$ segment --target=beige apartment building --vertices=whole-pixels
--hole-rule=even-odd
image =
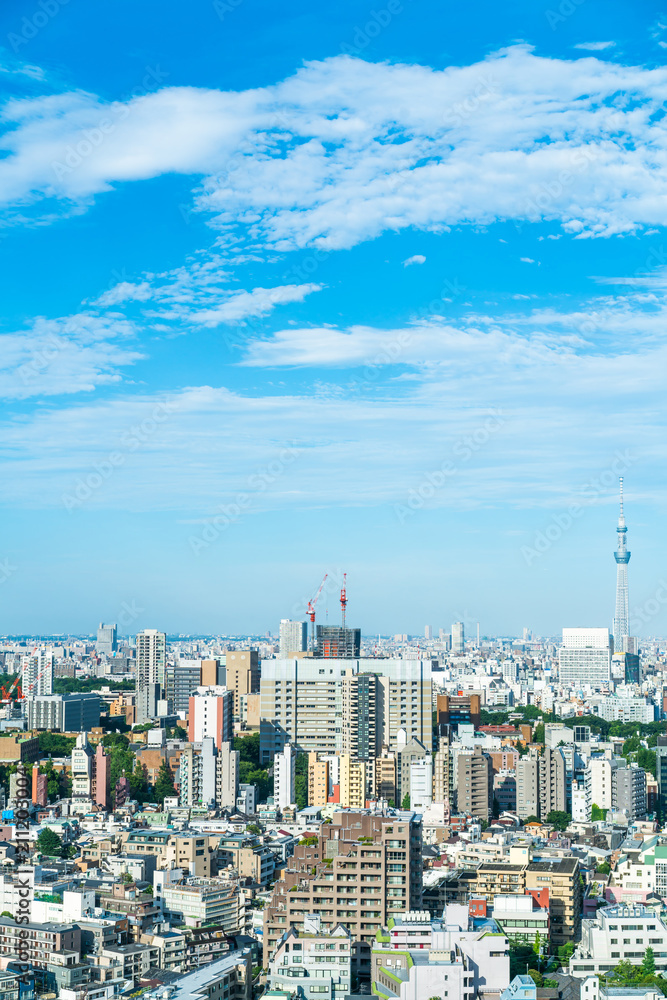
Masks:
[[[481,820],[488,821],[491,816],[492,808],[492,770],[490,757],[477,745],[471,753],[459,753],[457,759],[457,788],[458,792],[457,807],[459,812],[468,813]]]
[[[241,706],[240,702],[241,696],[258,693],[260,689],[260,675],[259,656],[257,650],[236,650],[226,652],[225,657],[226,680],[225,685],[234,695],[233,715],[236,720],[241,720]]]
[[[413,813],[405,813],[401,816],[378,816],[363,812],[336,812],[313,846],[298,845],[283,874],[283,878],[275,883],[271,899],[264,912],[264,950],[263,965],[267,968],[282,934],[292,925],[303,932],[305,916],[314,912],[320,915],[323,931],[332,930],[339,923],[348,928],[353,940],[353,969],[370,975],[370,950],[377,932],[394,914],[420,908],[422,886],[421,817]]]

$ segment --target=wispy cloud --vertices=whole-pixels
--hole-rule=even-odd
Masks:
[[[406,267],[417,264],[421,265],[426,262],[426,257],[420,254],[417,254],[410,257],[403,261],[403,266]]]

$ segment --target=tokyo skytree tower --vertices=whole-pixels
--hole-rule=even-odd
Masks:
[[[627,549],[627,528],[625,522],[623,502],[623,478],[620,477],[620,507],[617,531],[617,548],[614,554],[617,565],[617,577],[615,611],[613,627],[614,647],[616,651],[624,651],[623,639],[629,635],[629,613],[628,572],[627,567],[631,554]]]

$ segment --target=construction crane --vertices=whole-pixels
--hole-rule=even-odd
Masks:
[[[18,674],[8,691],[3,684],[0,688],[0,692],[2,696],[0,700],[2,703],[12,701],[12,693],[18,684],[18,699],[23,699],[23,694],[20,682],[19,684],[21,674]]]
[[[343,582],[340,593],[341,614],[342,622],[342,628],[345,628],[346,622],[346,606],[347,602],[346,591],[346,572],[343,575]]]
[[[321,584],[313,599],[308,602],[308,613],[311,624],[311,649],[315,649],[315,611],[316,605],[329,574],[325,574]]]

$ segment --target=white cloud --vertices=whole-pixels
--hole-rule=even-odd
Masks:
[[[520,260],[522,262],[532,264],[536,263],[537,262],[533,259],[528,257],[521,257]]]
[[[0,397],[7,399],[25,399],[29,397],[63,395],[81,392],[91,392],[99,386],[121,381],[121,369],[141,359],[144,355],[117,342],[134,336],[134,327],[127,320],[82,313],[73,316],[54,319],[36,318],[28,330],[0,334]]]
[[[590,42],[584,42],[575,44],[574,48],[582,50],[595,51],[602,51],[611,48],[617,44],[613,41],[594,41]]]
[[[341,56],[308,65],[278,85],[236,93],[173,86],[115,105],[81,92],[6,102],[0,164],[0,202],[25,207],[48,198],[48,217],[54,213],[53,200],[77,210],[118,182],[144,179],[172,172],[204,178],[195,203],[225,235],[238,226],[252,246],[266,245],[282,250],[314,245],[335,249],[409,227],[439,232],[459,223],[489,223],[497,219],[552,220],[578,238],[630,232],[640,226],[667,224],[667,135],[658,116],[667,82],[667,69],[626,66],[589,56],[572,61],[536,57],[526,46],[514,46],[478,64],[436,71],[424,66],[376,64]]]
[[[145,281],[138,283],[124,281],[117,284],[104,293],[96,300],[94,304],[104,308],[113,306],[130,301],[146,301],[153,296],[149,283]]]
[[[420,265],[426,262],[426,257],[419,254],[417,254],[410,257],[403,261],[403,266],[406,267],[416,264]]]

